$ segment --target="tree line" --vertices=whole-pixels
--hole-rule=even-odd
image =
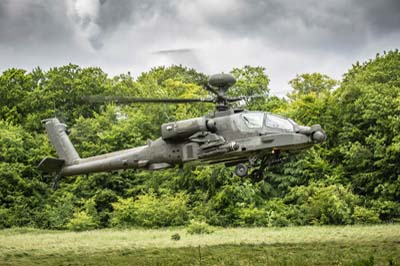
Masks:
[[[157,67],[134,78],[130,73],[110,77],[99,68],[92,67],[84,68],[71,64],[44,71],[39,68],[29,71],[14,68],[4,71],[0,77],[0,227],[29,226],[41,228],[82,230],[94,228],[135,226],[148,227],[182,226],[193,220],[219,226],[275,226],[399,222],[400,215],[400,52],[394,49],[363,63],[356,62],[339,81],[320,73],[307,73],[298,75],[289,83],[293,89],[287,97],[281,98],[269,94],[269,78],[264,68],[247,66],[230,71],[239,80],[230,93],[234,95],[266,94],[266,99],[252,99],[246,103],[247,109],[271,112],[287,116],[304,125],[321,124],[328,136],[327,141],[304,152],[291,156],[283,164],[268,166],[262,179],[240,178],[232,174],[232,170],[222,165],[190,167],[153,172],[132,170],[59,178],[39,172],[36,165],[46,156],[57,157],[47,138],[40,120],[56,116],[70,126],[70,137],[81,157],[85,157],[146,144],[147,139],[159,138],[160,126],[164,122],[201,116],[214,109],[212,104],[181,104],[175,105],[139,104],[123,106],[82,102],[82,97],[88,95],[120,95],[138,97],[179,97],[186,98],[205,97],[208,93],[201,88],[207,81],[207,75],[182,66]]]

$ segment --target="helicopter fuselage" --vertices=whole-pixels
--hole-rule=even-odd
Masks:
[[[40,164],[41,169],[48,172],[58,172],[63,176],[67,176],[125,169],[136,169],[159,170],[189,163],[194,164],[209,164],[224,163],[229,166],[264,158],[269,155],[283,151],[292,151],[306,149],[316,143],[323,142],[326,138],[326,134],[319,125],[308,127],[299,125],[290,119],[266,112],[237,110],[230,109],[223,111],[217,111],[207,116],[191,119],[167,123],[161,125],[161,137],[153,141],[148,141],[147,145],[97,156],[81,159],[66,134],[66,126],[62,124],[55,118],[45,120],[46,128],[50,139],[54,145],[60,159],[46,158]]]

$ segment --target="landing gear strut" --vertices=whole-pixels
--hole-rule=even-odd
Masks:
[[[251,172],[251,176],[253,180],[262,180],[264,177],[264,171],[267,166],[268,166],[269,156],[265,156],[261,158],[259,162],[254,168],[255,169]]]
[[[235,174],[240,177],[244,177],[248,175],[248,168],[245,164],[241,163],[239,164],[237,164],[235,168]]]
[[[280,151],[278,150],[273,150],[272,154],[268,154],[261,157],[250,157],[248,162],[249,166],[243,163],[240,163],[235,166],[235,174],[240,177],[244,177],[248,176],[249,168],[253,169],[250,174],[251,178],[254,180],[262,180],[264,177],[264,171],[267,167],[284,162],[287,158],[281,158],[280,155]]]

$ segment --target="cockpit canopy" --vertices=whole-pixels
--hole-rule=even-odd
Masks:
[[[294,132],[296,129],[297,124],[293,120],[277,115],[269,113],[259,112],[245,112],[240,114],[240,118],[243,130],[247,131],[251,131],[264,128],[267,130],[275,131],[279,131]]]

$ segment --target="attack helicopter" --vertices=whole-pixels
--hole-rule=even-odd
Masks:
[[[254,96],[227,97],[226,93],[236,82],[235,78],[228,74],[217,74],[210,77],[205,88],[215,97],[192,99],[173,98],[159,99],[149,98],[99,97],[93,96],[86,99],[91,102],[109,101],[123,104],[132,103],[183,103],[206,102],[215,103],[215,110],[205,116],[185,120],[168,122],[161,125],[161,137],[142,146],[86,158],[81,158],[71,142],[67,134],[67,126],[56,118],[46,119],[42,121],[46,129],[49,139],[54,146],[59,158],[43,158],[38,167],[45,173],[56,173],[61,176],[69,176],[126,169],[160,170],[190,163],[197,164],[217,164],[222,163],[228,166],[235,166],[234,171],[237,176],[244,177],[249,174],[249,168],[255,169],[252,173],[261,173],[268,164],[278,162],[281,152],[294,152],[306,149],[317,143],[321,143],[326,140],[326,134],[320,125],[304,126],[298,124],[291,119],[268,112],[250,111],[232,107],[232,103],[248,99]]]

